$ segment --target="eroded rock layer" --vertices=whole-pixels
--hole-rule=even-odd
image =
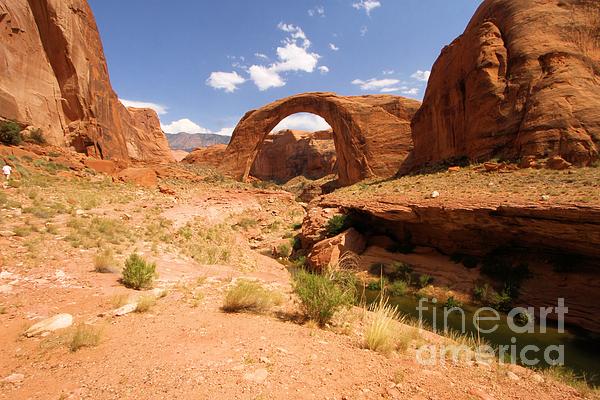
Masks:
[[[600,2],[593,0],[486,0],[480,7],[463,34],[444,49],[433,67],[422,107],[413,119],[414,165],[421,165],[461,157],[479,160],[497,156],[515,158],[531,155],[539,157],[558,155],[579,166],[587,165],[598,159],[600,140]]]
[[[268,136],[265,140],[255,160],[251,170],[251,175],[265,181],[286,182],[297,176],[303,176],[309,179],[318,179],[336,172],[336,154],[332,131],[308,132],[287,130]]]
[[[397,172],[412,148],[410,133],[410,120],[420,105],[418,101],[387,95],[344,97],[331,93],[304,93],[276,101],[259,109],[248,112],[237,125],[220,167],[222,171],[240,179],[246,179],[250,173],[251,167],[265,138],[280,121],[290,115],[302,112],[312,113],[323,117],[333,129],[338,166],[339,180],[342,185],[351,184],[371,176],[392,176]]]
[[[85,0],[3,0],[0,4],[0,97],[0,116],[40,128],[48,142],[53,145],[74,147],[77,151],[106,159],[168,161],[172,160],[166,140],[156,119],[147,111],[148,118],[133,117],[125,107],[121,104],[111,86],[101,41],[91,9]]]

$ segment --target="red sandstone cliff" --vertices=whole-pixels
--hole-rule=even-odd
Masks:
[[[423,103],[412,123],[414,144],[414,164],[434,163],[449,158],[466,156],[471,159],[484,159],[496,156],[515,158],[531,155],[542,157],[558,155],[577,165],[587,165],[598,159],[600,142],[600,4],[597,0],[485,0],[463,34],[443,50],[434,66]]]
[[[119,101],[111,86],[101,41],[91,9],[85,0],[3,0],[0,4],[0,98],[0,116],[41,128],[49,144],[74,147],[77,151],[106,159],[168,161],[173,160],[156,118],[151,117],[145,120],[137,115],[133,117]]]
[[[251,175],[263,180],[270,180],[282,183],[298,176],[304,176],[309,179],[318,179],[336,172],[336,153],[332,131],[308,132],[287,130],[268,136],[264,141],[258,153],[251,170]]]

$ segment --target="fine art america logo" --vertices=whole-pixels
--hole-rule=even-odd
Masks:
[[[564,298],[559,298],[556,307],[541,307],[537,309],[533,307],[515,307],[507,315],[503,316],[496,310],[490,307],[483,307],[476,310],[471,319],[478,336],[469,345],[465,344],[435,344],[424,345],[417,349],[416,356],[417,362],[423,365],[433,365],[450,360],[454,362],[481,363],[489,364],[492,360],[497,358],[500,363],[520,364],[531,367],[538,366],[543,360],[547,365],[556,366],[563,366],[565,361],[565,352],[564,345],[549,345],[542,348],[536,345],[525,345],[518,350],[517,335],[538,333],[543,334],[547,332],[548,317],[557,322],[556,326],[558,333],[565,333],[565,316],[568,312]],[[463,309],[458,307],[443,307],[443,327],[437,326],[438,310],[436,306],[437,300],[432,298],[431,305],[428,299],[421,298],[417,309],[419,316],[419,328],[423,329],[424,312],[431,311],[434,331],[449,332],[449,320],[451,316],[460,318],[462,326],[460,332],[464,335],[469,334],[466,328],[467,317]],[[496,349],[480,340],[480,334],[492,334],[498,330],[503,322],[505,318],[506,325],[514,335],[510,339],[510,344],[498,345]]]

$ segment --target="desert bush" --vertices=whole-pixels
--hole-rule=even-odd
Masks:
[[[222,308],[224,312],[240,312],[244,311],[257,313],[266,312],[274,306],[281,304],[283,300],[281,295],[277,292],[267,289],[257,282],[244,280],[240,280],[231,288],[227,291]]]
[[[117,262],[114,256],[114,252],[110,248],[106,248],[98,251],[94,258],[94,271],[100,273],[112,273],[116,272],[116,268]]]
[[[287,243],[283,243],[278,246],[277,247],[277,254],[282,257],[287,258],[292,255],[292,250],[291,246]]]
[[[396,348],[395,339],[395,331],[394,326],[399,318],[399,314],[396,307],[390,306],[386,299],[383,298],[369,309],[373,312],[372,319],[366,327],[364,336],[365,340],[364,344],[365,348],[385,354],[391,353]]]
[[[46,144],[46,140],[40,128],[31,131],[29,136],[27,140],[34,143],[41,144]]]
[[[391,296],[395,296],[397,297],[402,296],[406,293],[408,288],[408,284],[404,281],[400,280],[396,281],[395,281],[391,284],[390,284],[388,289]]]
[[[426,287],[432,283],[433,281],[433,277],[429,276],[431,275],[424,274],[419,277],[419,286],[422,288]]]
[[[122,274],[122,282],[126,287],[139,290],[151,287],[156,276],[156,265],[153,263],[149,263],[136,253],[132,253],[126,261]]]
[[[335,215],[328,220],[326,227],[327,236],[331,237],[335,236],[343,232],[348,226],[348,217],[345,215]]]
[[[21,131],[21,127],[17,123],[10,121],[0,122],[0,143],[7,145],[17,145],[22,142]]]
[[[463,304],[459,301],[454,298],[454,296],[450,296],[446,301],[444,305],[444,307],[449,308],[447,309],[456,308],[462,308],[463,306]]]
[[[99,329],[90,325],[82,324],[77,326],[76,326],[68,343],[69,350],[72,352],[75,352],[82,348],[87,347],[94,347],[98,345],[100,341],[101,337],[101,333]]]
[[[293,284],[295,293],[297,294],[302,304],[302,307],[307,317],[322,326],[329,322],[337,311],[343,308],[349,308],[353,302],[353,295],[351,291],[346,290],[324,275],[315,274],[302,270],[295,275]]]

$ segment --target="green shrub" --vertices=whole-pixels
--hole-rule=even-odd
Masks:
[[[404,281],[400,280],[397,280],[390,285],[388,289],[391,296],[395,296],[398,297],[403,296],[406,292],[408,288],[408,284]]]
[[[368,290],[377,291],[381,291],[387,285],[388,281],[387,277],[383,277],[380,279],[371,281],[367,284],[367,288]]]
[[[326,226],[327,236],[331,237],[335,236],[343,232],[348,226],[348,217],[345,215],[336,215],[329,219]]]
[[[421,288],[423,288],[427,286],[433,282],[433,277],[429,276],[431,275],[424,274],[419,277],[419,284]]]
[[[287,258],[292,254],[292,249],[290,245],[286,243],[281,243],[277,248],[277,254],[282,257]]]
[[[463,305],[460,301],[456,300],[453,296],[450,296],[446,301],[444,306],[449,309],[454,308],[462,308],[463,306]]]
[[[22,142],[21,131],[21,127],[17,123],[10,121],[0,122],[0,143],[7,145],[17,145]]]
[[[156,277],[156,264],[148,262],[134,252],[125,262],[125,267],[122,273],[122,282],[126,287],[138,290],[152,287],[154,278]]]
[[[392,272],[388,275],[390,279],[395,280],[401,280],[406,282],[410,285],[412,281],[412,277],[414,270],[412,266],[408,264],[401,262],[394,262],[391,267]]]
[[[222,308],[226,312],[238,312],[245,311],[258,313],[267,311],[274,306],[281,304],[283,300],[281,295],[277,292],[264,288],[260,283],[246,280],[239,280],[236,285],[227,291]]]
[[[31,131],[28,140],[29,141],[39,144],[46,144],[46,140],[40,128]]]
[[[298,296],[301,302],[306,316],[317,323],[322,326],[329,322],[335,313],[342,308],[349,308],[353,302],[353,295],[349,291],[342,288],[334,282],[325,276],[311,273],[301,269],[295,276],[293,284],[295,292]]]

